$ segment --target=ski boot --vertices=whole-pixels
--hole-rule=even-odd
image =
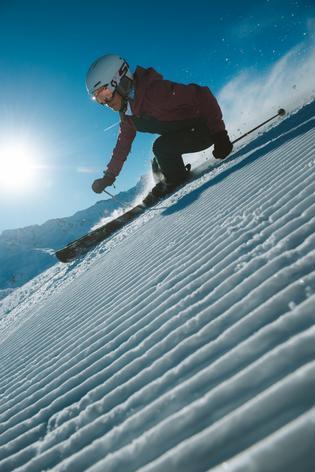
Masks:
[[[171,193],[178,187],[187,182],[190,176],[191,164],[185,165],[186,171],[185,177],[178,182],[174,183],[166,180],[161,181],[156,184],[145,198],[144,197],[143,204],[146,206],[151,206],[157,202],[160,198],[167,195]]]

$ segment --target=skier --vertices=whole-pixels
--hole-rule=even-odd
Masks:
[[[159,196],[165,194],[186,181],[189,175],[190,165],[185,166],[181,154],[201,151],[214,145],[213,156],[218,159],[224,159],[229,155],[233,147],[231,143],[222,118],[222,113],[216,99],[208,88],[194,84],[184,85],[166,80],[151,67],[146,69],[140,66],[132,73],[126,60],[116,55],[111,54],[103,56],[95,61],[88,70],[86,81],[87,90],[92,98],[101,105],[105,105],[115,111],[120,113],[120,130],[117,142],[111,158],[103,177],[95,180],[92,186],[93,192],[100,193],[115,182],[129,153],[137,131],[159,134],[153,145],[154,158],[152,162],[152,169],[156,185],[152,190],[152,195]]]

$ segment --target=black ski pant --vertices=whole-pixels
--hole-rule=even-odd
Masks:
[[[165,177],[167,182],[178,184],[185,180],[187,173],[181,154],[199,152],[208,148],[213,144],[213,139],[206,124],[203,122],[198,121],[195,126],[188,127],[174,131],[170,131],[162,134],[156,140],[153,145],[153,152],[158,165]]]
[[[160,170],[164,175],[168,182],[177,184],[183,182],[187,176],[187,172],[183,161],[182,154],[188,153],[199,152],[208,148],[213,144],[213,138],[204,120],[195,118],[191,119],[172,121],[161,121],[149,116],[143,115],[139,117],[135,116],[132,117],[137,131],[153,133],[161,136],[153,143],[153,151],[155,158],[152,164],[153,173],[156,169],[157,163]]]

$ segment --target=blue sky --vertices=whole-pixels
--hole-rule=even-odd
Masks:
[[[209,86],[216,95],[243,72],[256,77],[264,74],[298,44],[313,45],[315,14],[314,1],[266,0],[255,3],[251,1],[222,1],[213,5],[206,0],[193,2],[167,1],[152,4],[142,0],[133,2],[122,0],[115,5],[102,2],[58,1],[30,1],[0,0],[0,172],[0,230],[41,223],[49,219],[67,216],[94,203],[101,198],[90,190],[91,182],[102,174],[116,141],[118,129],[118,116],[110,110],[99,106],[90,100],[85,89],[85,75],[90,63],[103,54],[116,53],[125,57],[134,69],[138,64],[146,67],[153,66],[168,79],[185,83],[193,82]],[[138,133],[133,149],[117,182],[116,192],[127,189],[136,184],[139,176],[148,172],[154,136]],[[26,171],[24,183],[18,169],[9,175],[7,185],[3,179],[5,166],[10,157],[6,148],[16,142],[30,159],[29,166],[33,168],[31,178]]]

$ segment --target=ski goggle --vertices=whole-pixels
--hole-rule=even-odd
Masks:
[[[113,96],[113,92],[111,90],[110,91],[106,85],[99,87],[93,94],[92,97],[93,101],[94,99],[97,103],[102,104],[106,104],[110,102]]]

